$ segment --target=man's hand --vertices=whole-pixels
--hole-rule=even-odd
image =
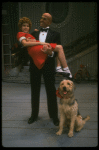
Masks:
[[[40,31],[38,29],[34,29],[34,31]]]
[[[48,55],[52,55],[52,48],[50,44],[48,45],[43,45],[43,49],[40,50],[44,52],[44,53]]]

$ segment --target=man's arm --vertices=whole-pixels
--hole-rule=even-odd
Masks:
[[[55,36],[53,40],[53,43],[57,43],[57,45],[61,45],[61,40],[60,33],[55,31],[54,32],[53,34],[55,35]],[[57,52],[54,52],[53,58],[54,57],[58,56],[57,55]]]
[[[55,37],[54,42],[58,44],[56,45],[61,45],[61,40],[60,33],[57,32],[56,36]]]
[[[57,43],[57,45],[61,45],[61,42],[60,33],[56,32],[55,33],[56,36],[54,38],[54,42],[52,43]],[[51,51],[49,55],[47,56],[52,57],[53,57],[57,55],[57,53],[52,51],[53,50],[49,48],[48,51]]]
[[[51,45],[47,46],[49,45],[43,45],[43,49],[40,50],[42,51],[50,57],[54,57],[52,55],[52,49]]]
[[[48,53],[46,54],[50,57],[53,57],[54,56],[54,52],[53,52],[51,47],[49,46],[45,53]],[[30,34],[32,35],[37,39],[35,40],[39,40],[37,37],[37,32],[40,30],[36,29]],[[44,52],[44,51],[43,50],[43,52]]]

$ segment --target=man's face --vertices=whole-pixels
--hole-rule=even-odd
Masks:
[[[43,28],[45,28],[51,24],[50,18],[46,15],[43,14],[40,20],[40,26]]]

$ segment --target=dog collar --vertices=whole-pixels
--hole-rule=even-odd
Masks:
[[[56,96],[60,98],[62,98],[62,97],[59,92],[59,87],[57,91],[56,89]]]
[[[59,91],[59,87],[57,91],[56,89],[56,96],[60,98],[64,98],[60,95]],[[78,100],[76,99],[71,103],[70,102],[69,106],[72,106],[75,102],[76,101]],[[60,103],[61,104],[62,104],[61,100]],[[68,98],[69,98],[69,97],[68,96]]]

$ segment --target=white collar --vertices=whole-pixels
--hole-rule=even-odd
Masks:
[[[45,28],[41,28],[44,29],[49,29],[49,26]]]

